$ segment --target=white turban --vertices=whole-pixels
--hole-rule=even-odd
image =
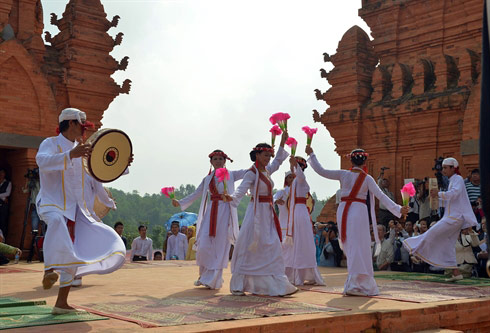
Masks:
[[[293,173],[291,171],[287,171],[286,173],[285,171],[285,178]]]
[[[450,157],[443,160],[442,165],[453,166],[455,168],[457,168],[459,165],[458,161],[454,158]]]
[[[86,119],[86,115],[85,112],[79,110],[74,108],[65,108],[61,113],[59,116],[59,123],[60,123],[65,120],[77,120],[80,124],[85,123]]]

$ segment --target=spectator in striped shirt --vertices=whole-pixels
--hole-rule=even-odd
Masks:
[[[465,183],[466,189],[469,199],[470,203],[476,202],[481,193],[480,186],[480,174],[479,169],[475,169],[471,171],[470,181]]]

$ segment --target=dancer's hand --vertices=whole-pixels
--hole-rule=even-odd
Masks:
[[[296,167],[298,163],[295,157],[296,156],[290,156],[289,160],[291,168],[291,171],[295,170],[294,169],[294,167]]]
[[[407,216],[408,212],[410,207],[408,206],[403,206],[403,208],[402,206],[400,210],[401,214],[401,215],[406,216]]]
[[[233,198],[228,194],[222,194],[221,197],[222,195],[222,200],[225,202],[229,202],[233,201]]]
[[[308,156],[312,154],[313,152],[313,150],[310,145],[307,145],[305,149],[305,152]]]
[[[180,207],[180,202],[179,204],[178,200],[174,199],[172,199],[172,205],[175,207]]]
[[[281,138],[280,147],[283,147],[284,148],[285,143],[289,136],[288,137],[288,133],[287,129],[285,129],[282,134]]]

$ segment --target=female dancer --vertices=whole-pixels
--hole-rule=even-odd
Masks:
[[[201,198],[201,202],[196,229],[196,263],[200,269],[200,275],[198,279],[194,284],[197,286],[202,285],[210,289],[220,289],[223,283],[222,272],[228,265],[230,247],[237,237],[238,231],[238,223],[237,210],[228,203],[223,201],[224,188],[224,184],[218,181],[215,175],[215,170],[221,168],[225,167],[226,158],[232,161],[222,150],[216,150],[209,154],[210,161],[214,171],[204,178],[195,192],[180,200],[173,200],[172,204],[176,207],[180,206],[183,211],[191,205],[196,199]],[[227,189],[228,193],[234,193],[234,182],[243,178],[247,170],[241,170],[237,171],[229,171],[230,178],[227,182]]]
[[[277,191],[274,195],[274,202],[278,207],[279,212],[278,216],[280,223],[282,234],[282,239],[285,239],[286,235],[288,216],[289,211],[286,204],[288,199],[290,187],[294,179],[294,174],[290,171],[285,173],[284,185],[283,189]]]
[[[316,256],[316,249],[312,229],[311,217],[306,204],[306,199],[310,189],[305,177],[304,171],[307,167],[306,159],[298,156],[290,158],[291,168],[296,176],[290,188],[289,203],[289,209],[287,229],[287,235],[283,242],[283,251],[286,270],[285,271],[290,282],[295,285],[313,284],[320,285],[325,285],[317,267]]]
[[[248,206],[234,250],[231,263],[232,277],[230,284],[230,289],[234,295],[244,295],[244,292],[274,296],[282,296],[296,292],[297,288],[290,284],[285,274],[285,268],[282,253],[281,242],[282,238],[279,221],[274,212],[272,193],[273,183],[269,176],[277,170],[283,161],[287,158],[288,154],[283,148],[288,135],[284,130],[277,155],[269,166],[269,162],[274,153],[273,148],[266,143],[259,144],[249,153],[254,164],[245,176],[241,184],[232,196],[227,196],[227,200],[233,200],[233,205],[237,206],[247,191],[251,191],[252,199]]]
[[[376,182],[363,168],[368,155],[361,149],[355,149],[348,156],[352,163],[352,170],[324,170],[318,161],[311,147],[307,145],[306,152],[310,157],[308,161],[312,167],[317,173],[325,178],[339,180],[341,187],[341,202],[337,211],[337,222],[341,231],[341,245],[347,258],[348,276],[344,286],[344,294],[357,296],[378,295],[379,291],[374,278],[371,250],[371,240],[369,228],[369,213],[371,217],[371,221],[376,244],[376,254],[381,248],[377,230],[374,224],[376,220],[374,212],[374,196],[397,217],[408,214],[408,206],[402,207],[392,201],[381,191]],[[369,201],[370,210],[366,209]]]

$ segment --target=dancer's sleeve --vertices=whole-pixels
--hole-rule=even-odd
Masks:
[[[277,200],[282,199],[283,195],[284,195],[285,191],[286,190],[283,189],[279,190],[275,193],[273,197],[274,202],[274,204]]]
[[[250,170],[248,169],[243,169],[239,170],[231,171],[231,172],[233,176],[234,181],[240,180],[244,178],[245,174]]]
[[[255,175],[252,171],[248,171],[250,172],[247,172],[243,180],[239,186],[231,196],[233,200],[233,201],[229,203],[234,207],[238,207],[239,204],[242,198],[253,185],[255,181]]]
[[[466,187],[465,187],[463,179],[460,177],[458,177],[454,180],[452,188],[447,191],[442,191],[438,193],[439,198],[440,198],[444,200],[451,200],[459,196],[462,192],[462,191],[466,191]]]
[[[318,160],[315,154],[313,152],[308,159],[308,161],[311,166],[316,173],[326,178],[336,180],[341,180],[342,174],[346,171],[340,170],[330,170],[324,169]]]
[[[387,195],[383,193],[372,177],[368,175],[365,180],[367,182],[369,191],[380,201],[380,203],[384,205],[391,213],[397,217],[401,217],[401,211],[400,213],[401,206],[392,201]],[[375,203],[370,203],[373,204]]]
[[[95,180],[94,181],[95,191],[95,195],[98,197],[99,201],[107,207],[111,208],[112,209],[116,209],[116,205],[113,199],[111,199],[101,183]]]
[[[279,168],[284,161],[289,155],[289,154],[283,147],[279,147],[274,159],[266,168],[269,173],[272,174],[279,169]]]
[[[298,183],[302,183],[306,182],[306,178],[303,171],[301,167],[299,167],[299,165],[295,167],[295,171],[296,179]]]
[[[183,211],[187,209],[195,200],[202,197],[202,195],[204,188],[204,183],[206,178],[204,178],[201,183],[195,191],[184,198],[178,201],[180,205],[181,210]]]
[[[56,151],[56,147],[51,140],[44,140],[41,144],[39,148],[38,152],[36,156],[36,161],[41,171],[59,171],[66,170],[72,167],[72,163],[69,155],[71,151],[61,152]]]

